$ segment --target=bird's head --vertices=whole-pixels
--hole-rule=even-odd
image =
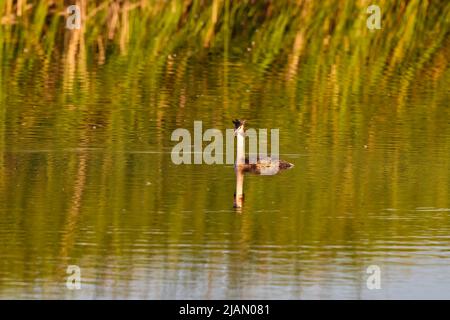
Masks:
[[[246,122],[246,120],[241,120],[237,119],[232,121],[235,127],[234,134],[236,135],[242,133],[243,135],[244,131],[244,127]]]

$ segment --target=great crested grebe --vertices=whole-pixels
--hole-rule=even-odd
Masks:
[[[277,159],[273,159],[269,157],[265,158],[258,158],[255,163],[251,163],[248,158],[245,157],[245,126],[246,120],[239,120],[237,119],[233,121],[235,126],[235,130],[234,132],[237,137],[237,155],[236,159],[235,168],[241,170],[245,172],[249,172],[257,174],[266,175],[273,175],[277,173],[281,170],[292,168],[294,165],[286,161]]]

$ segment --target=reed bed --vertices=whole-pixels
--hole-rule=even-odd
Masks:
[[[140,62],[165,59],[171,54],[188,47],[198,51],[207,50],[233,56],[246,57],[264,71],[275,63],[283,66],[288,76],[294,76],[303,60],[319,57],[317,62],[324,63],[330,68],[333,64],[343,63],[349,52],[353,56],[345,63],[348,69],[360,65],[371,65],[374,82],[383,70],[394,72],[406,65],[413,68],[410,73],[425,66],[448,47],[450,4],[445,1],[376,1],[382,11],[382,30],[370,30],[365,26],[368,15],[365,9],[371,4],[368,0],[354,1],[263,1],[245,0],[241,1],[205,0],[168,1],[156,0],[59,1],[43,0],[1,0],[0,5],[0,53],[2,60],[17,61],[23,58],[58,59],[65,57],[66,68],[76,69],[75,65],[93,61],[103,64],[110,56],[121,55]],[[78,31],[66,30],[67,6],[77,4],[81,9],[82,28]]]

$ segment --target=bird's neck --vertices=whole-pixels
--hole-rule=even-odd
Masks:
[[[244,133],[240,133],[238,134],[237,135],[237,150],[236,163],[237,165],[244,164],[245,162],[245,140]]]

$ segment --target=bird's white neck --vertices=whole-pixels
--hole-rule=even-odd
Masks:
[[[237,134],[237,149],[236,164],[238,165],[245,164],[245,135],[243,132]]]

